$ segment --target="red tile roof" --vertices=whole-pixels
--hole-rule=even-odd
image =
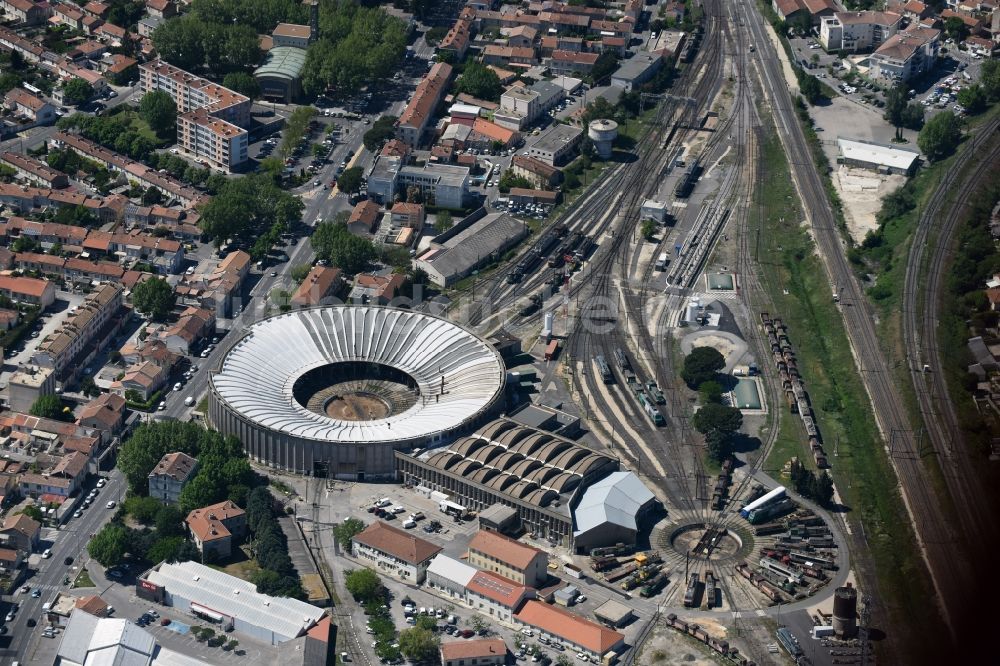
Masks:
[[[549,634],[582,647],[598,655],[605,654],[624,640],[624,635],[565,610],[536,600],[528,600],[515,616],[519,622],[535,627]]]
[[[442,548],[430,542],[397,528],[392,527],[381,521],[376,521],[370,525],[362,532],[354,537],[353,541],[393,556],[407,563],[416,565],[425,562],[441,551]]]
[[[466,586],[467,590],[486,598],[508,608],[515,608],[524,597],[529,588],[503,577],[487,571],[478,571]]]
[[[526,569],[536,557],[544,552],[498,533],[487,530],[479,530],[469,544],[469,550],[478,552],[496,559],[509,565],[513,568],[521,570]]]
[[[507,651],[504,641],[500,639],[479,639],[470,641],[464,640],[441,643],[440,650],[442,660],[469,659],[499,655],[505,655]]]

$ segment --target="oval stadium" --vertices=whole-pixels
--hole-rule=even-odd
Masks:
[[[496,415],[503,407],[505,368],[497,351],[478,336],[445,319],[408,310],[362,306],[336,306],[300,310],[268,318],[251,326],[228,351],[210,378],[209,419],[222,433],[238,437],[254,461],[292,472],[360,481],[394,478],[394,450],[415,448],[462,435]]]

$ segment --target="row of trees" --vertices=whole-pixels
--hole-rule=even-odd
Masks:
[[[498,102],[503,92],[503,87],[496,72],[476,60],[466,64],[462,75],[456,80],[455,89],[457,93],[465,93],[479,99],[489,101]]]
[[[161,24],[152,34],[152,39],[157,51],[164,60],[185,70],[199,70],[206,65],[209,74],[221,78],[232,72],[245,71],[256,66],[260,62],[261,54],[258,33],[251,26],[239,23],[219,23],[205,19],[197,9],[187,14],[173,18]],[[196,3],[203,6],[208,3]]]
[[[790,467],[790,476],[794,489],[799,495],[813,500],[822,506],[829,507],[832,503],[834,487],[832,479],[825,470],[818,473],[813,473],[797,460],[793,460]]]
[[[685,359],[682,371],[682,377],[689,387],[698,390],[702,404],[691,420],[696,430],[705,436],[708,456],[719,463],[731,455],[734,435],[742,427],[742,412],[737,408],[723,404],[723,395],[724,389],[719,379],[719,373],[725,366],[725,360],[721,353],[710,347],[696,347]]]
[[[373,242],[363,237],[351,233],[344,221],[346,213],[334,221],[326,221],[317,225],[310,239],[311,247],[319,258],[325,260],[349,274],[353,274],[364,270],[378,255],[377,249]]]
[[[206,189],[209,193],[216,194],[230,180],[226,175],[207,168],[203,168],[193,165],[180,156],[167,152],[155,152],[148,155],[147,163],[155,169],[164,169],[173,177],[194,186]]]
[[[106,568],[120,563],[126,555],[155,564],[164,561],[172,562],[196,559],[200,556],[197,549],[184,535],[183,520],[184,514],[175,506],[167,505],[147,496],[127,499],[120,513],[92,537],[88,543],[88,554]],[[128,527],[123,521],[124,515],[130,515],[143,526],[139,528]]]
[[[250,491],[245,504],[248,529],[251,537],[251,548],[260,570],[253,575],[252,581],[261,593],[274,595],[300,598],[304,596],[298,575],[288,554],[287,540],[277,521],[274,500],[267,486],[259,486]]]
[[[132,117],[129,111],[123,110],[116,114],[104,116],[92,116],[77,114],[60,119],[58,126],[62,129],[77,129],[84,137],[135,160],[143,161],[147,159],[152,151],[162,144],[140,133],[132,124]]]
[[[172,311],[176,302],[176,294],[172,286],[163,278],[155,277],[135,284],[132,297],[135,309],[148,316],[154,321],[160,322],[165,321]]]
[[[387,141],[391,139],[395,136],[396,130],[395,124],[398,119],[396,116],[386,115],[381,117],[373,123],[370,129],[364,133],[363,138],[364,146],[371,152],[376,152]]]

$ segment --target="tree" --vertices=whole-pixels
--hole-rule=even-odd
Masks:
[[[183,535],[184,531],[183,523],[184,519],[184,515],[176,505],[172,504],[161,504],[155,516],[154,524],[157,534],[162,537],[175,536]]]
[[[298,264],[291,269],[290,275],[296,283],[300,283],[304,281],[312,269],[311,265],[307,263]]]
[[[77,77],[72,79],[65,84],[63,90],[63,96],[65,101],[72,105],[77,105],[82,104],[90,100],[94,94],[93,87],[87,82],[82,79]]]
[[[986,108],[987,102],[987,95],[985,89],[979,84],[975,84],[959,91],[957,98],[958,103],[971,115],[978,114]]]
[[[45,523],[45,516],[42,512],[41,508],[35,505],[26,505],[21,511],[21,513],[40,523]]]
[[[353,537],[365,529],[365,524],[357,518],[349,517],[339,524],[333,529],[333,534],[343,550],[350,552]]]
[[[383,594],[383,588],[381,583],[377,574],[365,568],[349,571],[345,577],[345,585],[354,598],[362,602],[377,599]]]
[[[619,59],[617,55],[611,51],[604,51],[599,55],[592,68],[590,74],[590,80],[596,84],[601,82],[617,70]]]
[[[146,189],[142,196],[142,202],[144,206],[150,206],[159,204],[163,202],[163,197],[161,191],[155,187],[151,186]]]
[[[714,380],[710,380],[702,383],[699,388],[699,393],[701,397],[702,404],[717,403],[721,404],[722,400],[723,388],[720,383]]]
[[[453,227],[453,218],[451,213],[445,209],[437,213],[434,228],[439,233],[444,233]]]
[[[152,32],[152,40],[158,54],[166,61],[182,69],[189,70],[199,67],[205,62],[205,50],[203,44],[203,26],[193,14],[163,22]]]
[[[699,408],[692,418],[692,424],[700,433],[705,434],[715,431],[728,435],[738,431],[742,424],[742,414],[739,409],[715,403],[709,403]]]
[[[226,87],[250,98],[255,99],[260,96],[260,87],[255,77],[246,72],[238,71],[231,72],[224,77],[223,84]]]
[[[823,98],[822,89],[819,80],[814,76],[807,74],[802,74],[800,81],[800,91],[802,95],[810,104],[815,105]]]
[[[647,240],[652,240],[658,226],[655,221],[649,218],[645,218],[640,225],[640,232],[643,238]]]
[[[140,102],[139,109],[140,117],[147,122],[152,130],[160,137],[166,137],[173,133],[176,126],[177,109],[175,103],[169,93],[161,90],[154,90],[145,94]]]
[[[725,359],[722,354],[712,347],[695,347],[685,359],[682,371],[682,377],[690,388],[695,389],[707,381],[714,380],[718,372],[725,368]]]
[[[29,412],[32,416],[36,416],[42,418],[65,421],[71,421],[73,416],[71,411],[67,413],[61,399],[56,395],[50,395],[40,396],[32,405]]]
[[[530,189],[534,186],[528,179],[520,175],[514,174],[512,170],[508,169],[501,176],[498,186],[500,192],[508,193],[511,188],[518,188]]]
[[[126,512],[141,524],[146,525],[152,524],[156,519],[160,511],[165,505],[155,498],[146,496],[140,496],[136,495],[130,497],[123,502],[123,506]]]
[[[907,105],[907,92],[902,84],[897,84],[887,91],[885,99],[885,110],[883,115],[884,119],[897,129],[897,139],[899,136],[899,132],[898,128],[902,126],[903,122],[903,114]]]
[[[363,270],[376,256],[376,249],[372,242],[367,239],[352,234],[348,229],[345,223],[327,221],[319,224],[310,238],[310,242],[313,249],[319,257],[328,261],[348,274],[355,274]]]
[[[91,538],[87,545],[88,554],[106,568],[119,564],[127,551],[127,547],[129,536],[125,527],[119,523],[111,522],[106,525]]]
[[[732,436],[714,429],[706,434],[706,448],[709,458],[717,462],[721,462],[731,455],[732,451]]]
[[[962,42],[969,34],[969,28],[963,20],[957,16],[949,16],[944,23],[944,29],[948,36],[957,43]]]
[[[954,151],[961,138],[960,120],[950,111],[944,111],[930,118],[918,135],[918,145],[931,162],[937,161],[946,157]]]
[[[145,423],[136,428],[132,435],[122,444],[117,465],[125,476],[133,493],[144,494],[148,493],[148,475],[166,453],[181,452],[196,458],[207,441],[224,439],[220,433],[208,430],[195,423],[175,421],[162,421]]]
[[[1000,101],[1000,60],[989,59],[983,62],[980,71],[980,82],[990,103]]]
[[[496,102],[500,100],[503,88],[499,78],[495,71],[477,61],[472,61],[466,67],[463,73],[456,82],[456,92],[465,93],[479,99]]]
[[[299,225],[304,204],[300,198],[281,189],[270,173],[259,173],[231,179],[221,185],[217,194],[202,209],[201,225],[206,234],[219,246],[229,238],[250,247],[258,238],[279,225],[286,229],[293,228]]]
[[[414,627],[400,632],[398,640],[401,652],[409,659],[415,662],[427,661],[434,657],[437,652],[440,641],[438,637],[428,629]]]
[[[360,167],[355,166],[344,170],[337,179],[337,186],[340,191],[350,194],[358,192],[361,188],[363,172]]]
[[[363,134],[363,142],[365,146],[369,151],[374,152],[378,151],[383,143],[394,137],[396,132],[396,125],[397,117],[389,115],[385,115],[376,120],[370,129]]]
[[[157,539],[147,551],[146,558],[153,563],[185,561],[199,559],[199,554],[197,548],[182,536],[176,535]]]
[[[137,283],[133,289],[133,305],[138,311],[148,315],[155,321],[164,321],[171,312],[176,302],[176,294],[168,282],[162,278],[153,278]]]
[[[814,495],[813,497],[821,506],[828,507],[832,502],[834,491],[834,487],[832,479],[825,470],[818,475],[815,486]]]

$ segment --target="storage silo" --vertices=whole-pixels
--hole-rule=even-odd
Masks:
[[[610,158],[612,154],[613,145],[618,133],[618,125],[615,121],[608,119],[595,119],[589,124],[588,131],[588,137],[592,142],[599,157],[605,160]]]
[[[697,297],[692,297],[688,303],[686,311],[686,317],[685,321],[690,325],[695,324],[698,319],[698,315],[700,307],[700,299]]]
[[[840,587],[835,590],[832,625],[836,636],[843,638],[850,638],[855,636],[857,632],[856,616],[857,602],[857,590],[849,583],[844,587]]]

